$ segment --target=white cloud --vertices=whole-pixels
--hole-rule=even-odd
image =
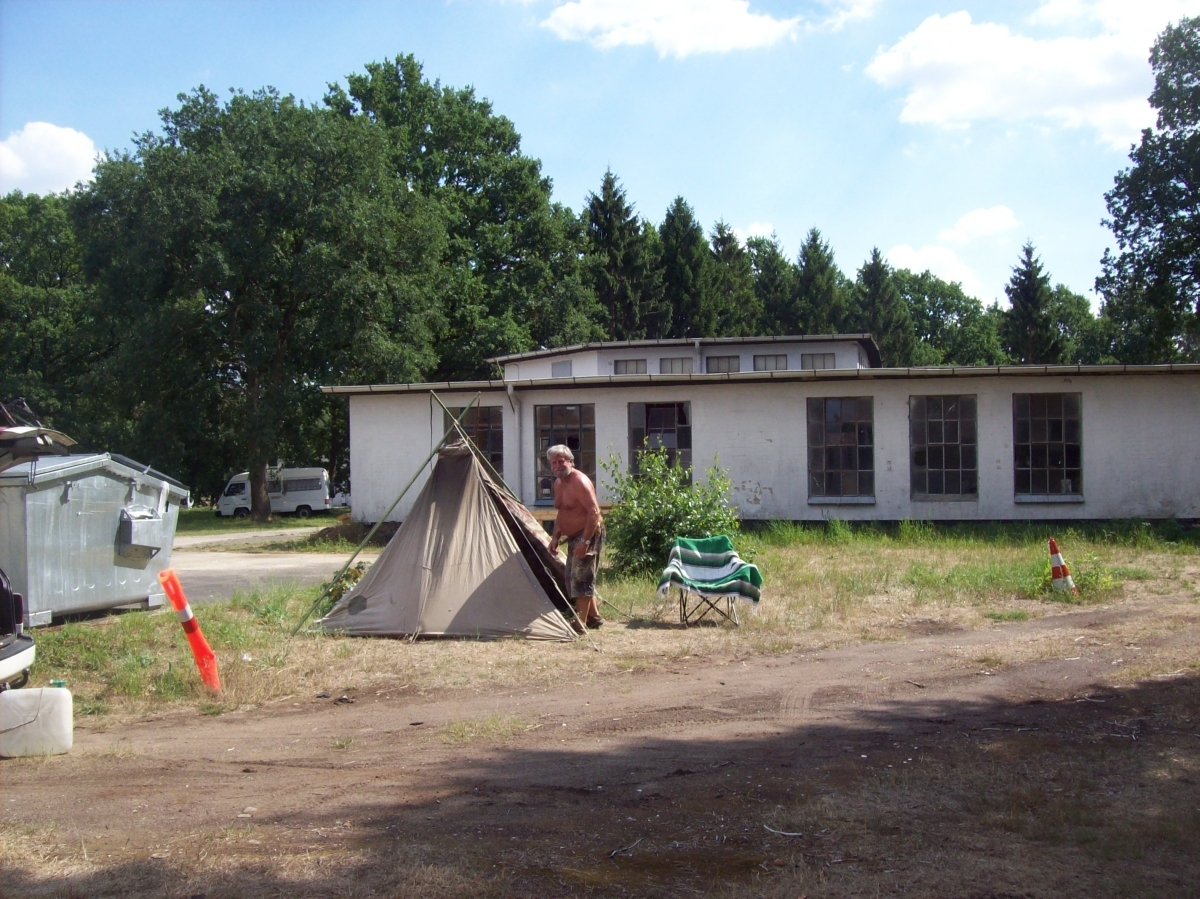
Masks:
[[[961,216],[952,228],[942,230],[939,234],[940,240],[950,243],[965,244],[977,238],[1000,234],[1015,228],[1020,224],[1010,208],[1002,205],[989,208],[979,208]]]
[[[987,120],[1008,123],[1034,122],[1094,130],[1100,140],[1116,149],[1126,149],[1144,127],[1154,122],[1147,98],[1153,82],[1148,62],[1149,49],[1158,31],[1196,6],[1195,0],[1046,0],[1028,20],[1033,29],[1057,28],[1061,33],[1048,37],[1033,37],[992,22],[974,22],[967,11],[931,16],[891,47],[879,50],[865,71],[881,85],[906,91],[901,122],[956,128]]]
[[[935,245],[923,245],[917,250],[907,244],[902,244],[891,248],[884,254],[887,260],[894,268],[905,268],[918,273],[928,270],[946,281],[960,283],[964,291],[970,295],[978,295],[980,288],[980,280],[974,270],[960,259],[952,248]]]
[[[73,187],[77,182],[90,180],[97,153],[94,143],[87,135],[73,129],[44,122],[30,122],[0,143],[0,193],[7,193],[13,190],[39,194],[61,191]]]
[[[755,221],[747,225],[745,229],[733,228],[734,232],[743,245],[748,238],[761,236],[768,237],[772,235],[775,230],[773,224]]]
[[[600,49],[610,49],[620,46],[653,46],[660,56],[681,58],[702,53],[717,53],[771,46],[784,39],[796,37],[801,29],[837,31],[849,23],[871,16],[881,0],[824,0],[829,12],[824,18],[805,23],[799,16],[780,19],[769,14],[751,12],[749,0],[573,0],[557,6],[541,24],[565,40],[587,40]]]

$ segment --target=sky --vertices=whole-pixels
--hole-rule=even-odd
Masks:
[[[851,277],[877,246],[894,266],[935,272],[983,300],[1007,305],[1003,290],[1025,242],[1031,240],[1051,279],[1089,296],[1111,233],[1104,227],[1105,197],[1144,127],[1153,126],[1149,48],[1166,24],[1200,13],[1200,0],[582,0],[450,0],[446,2],[203,0],[0,0],[0,192],[50,193],[87,181],[98,153],[130,150],[134,136],[160,127],[158,111],[201,84],[220,93],[271,86],[310,103],[368,63],[412,52],[430,79],[474,90],[517,126],[524,152],[539,159],[559,202],[579,211],[611,167],[640,215],[658,224],[676,195],[688,200],[706,229],[723,220],[743,236],[774,233],[793,259],[810,228],[818,227]]]

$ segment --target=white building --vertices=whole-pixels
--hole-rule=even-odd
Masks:
[[[351,468],[355,519],[374,522],[384,513],[450,423],[431,394],[457,410],[479,393],[479,412],[468,414],[469,429],[511,487],[529,507],[550,503],[550,477],[543,450],[556,442],[574,448],[578,466],[596,481],[603,502],[610,482],[596,460],[616,458],[626,467],[638,446],[663,446],[701,473],[717,459],[734,482],[733,498],[744,517],[760,519],[997,520],[1088,518],[1200,518],[1200,365],[1124,366],[1020,366],[902,369],[880,368],[878,348],[868,335],[691,339],[601,343],[498,357],[506,377],[499,381],[325,387],[327,393],[349,396]],[[402,520],[424,481],[424,473],[390,517]]]

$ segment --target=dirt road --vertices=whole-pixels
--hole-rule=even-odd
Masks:
[[[1149,657],[1193,654],[1200,628],[1194,616],[1146,637],[1158,611],[1153,601],[1141,600],[972,631],[928,634],[900,643],[854,645],[813,654],[672,661],[669,670],[550,685],[536,683],[498,694],[461,691],[422,695],[381,675],[379,688],[345,696],[337,683],[314,684],[312,694],[218,717],[179,714],[98,730],[81,721],[71,755],[3,762],[5,896],[420,896],[683,895],[996,897],[1133,895],[1192,896],[1200,877],[1195,841],[1200,832],[1200,685],[1193,669],[1113,687],[1114,674]],[[990,656],[1049,639],[1070,650],[999,666]]]

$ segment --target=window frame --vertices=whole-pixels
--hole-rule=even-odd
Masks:
[[[836,369],[836,352],[822,352],[820,353],[801,353],[801,370],[829,370]],[[818,368],[813,361],[819,359],[824,363]],[[827,362],[831,364],[824,364]]]
[[[683,356],[681,357],[660,357],[659,362],[659,375],[690,375],[694,373],[694,359],[690,356]],[[675,367],[674,363],[679,363],[679,371],[667,370]]]
[[[662,446],[667,449],[670,464],[678,464],[690,470],[692,466],[692,418],[690,401],[670,402],[631,402],[627,404],[627,425],[629,450],[628,469],[631,474],[638,475],[638,459],[642,452]],[[662,413],[670,406],[674,424],[670,427],[651,427],[651,412]],[[661,436],[656,446],[649,446],[649,439],[654,432]],[[673,438],[669,441],[661,438],[669,432]]]
[[[477,448],[497,472],[503,475],[504,467],[503,410],[502,405],[474,405],[459,424]],[[451,407],[443,415],[444,430],[449,430],[456,418],[463,414],[463,407]],[[479,423],[486,410],[486,421],[482,430]]]
[[[564,444],[570,447],[575,457],[575,466],[589,477],[595,486],[597,482],[597,465],[595,411],[595,403],[572,403],[568,404],[542,404],[533,406],[533,427],[535,450],[534,492],[536,505],[553,504],[553,475],[545,456],[546,451],[551,445]],[[562,410],[560,414],[569,420],[566,410],[575,409],[576,423],[573,430],[568,420],[561,427],[557,425],[555,410]],[[542,419],[549,416],[549,425],[544,428]],[[549,410],[544,416],[542,410]]]
[[[909,396],[909,472],[910,500],[914,502],[977,502],[979,498],[978,397],[974,394],[923,394]],[[942,478],[943,492],[928,492],[934,471]],[[951,482],[950,473],[954,474],[960,488],[955,493],[947,492],[944,487]],[[945,418],[949,404],[955,405],[954,418]],[[941,461],[939,466],[931,466],[935,448]],[[970,478],[975,490],[969,493],[962,488]],[[923,491],[917,489],[922,473],[927,490]],[[953,422],[954,441],[944,439],[951,433],[948,422]],[[923,455],[926,461],[923,466],[917,460]],[[948,464],[952,457],[959,463],[952,466]],[[969,422],[970,440],[965,440]],[[916,404],[919,400],[921,405],[919,415]]]
[[[753,357],[753,370],[757,372],[772,371],[784,371],[788,370],[788,353],[780,354],[755,354]],[[768,366],[768,360],[772,361]]]
[[[573,360],[568,359],[564,360],[551,361],[551,378],[564,378],[573,377]],[[566,369],[565,374],[561,372],[564,365]]]
[[[874,396],[869,396],[806,397],[806,483],[807,501],[810,505],[825,504],[872,504],[876,502],[874,422]],[[855,473],[855,493],[841,493],[842,477],[851,471]],[[853,451],[853,469],[841,464],[834,470],[826,466],[836,452],[842,464],[849,458],[847,451]],[[841,420],[847,402],[855,403],[853,422]],[[837,474],[838,493],[827,493],[829,474]],[[828,429],[831,423],[837,426],[840,439],[835,443],[828,442]],[[837,403],[837,421],[830,422],[831,403]],[[860,490],[864,474],[868,478],[869,492]],[[848,426],[854,438],[853,446],[846,441]],[[813,492],[819,475],[821,492]],[[862,467],[865,449],[869,467]],[[862,417],[865,407],[868,417]],[[819,471],[815,464],[819,459]]]
[[[1082,443],[1082,392],[1053,391],[1053,392],[1012,393],[1013,497],[1015,503],[1084,503]],[[1072,493],[1049,491],[1056,470],[1061,472],[1061,482],[1072,483]],[[1044,475],[1045,491],[1035,491],[1040,475]],[[1027,491],[1021,491],[1023,474]],[[1061,465],[1054,465],[1056,457],[1061,460]],[[1056,439],[1051,439],[1056,432],[1060,436]],[[1022,405],[1026,411],[1022,416]],[[1068,477],[1074,471],[1075,477]]]
[[[647,360],[643,358],[639,359],[616,359],[613,361],[614,371],[614,375],[644,375],[648,373]],[[617,370],[621,367],[628,368],[632,363],[634,370]]]
[[[707,374],[720,373],[740,373],[740,355],[728,355],[710,356],[705,356],[705,371]]]

